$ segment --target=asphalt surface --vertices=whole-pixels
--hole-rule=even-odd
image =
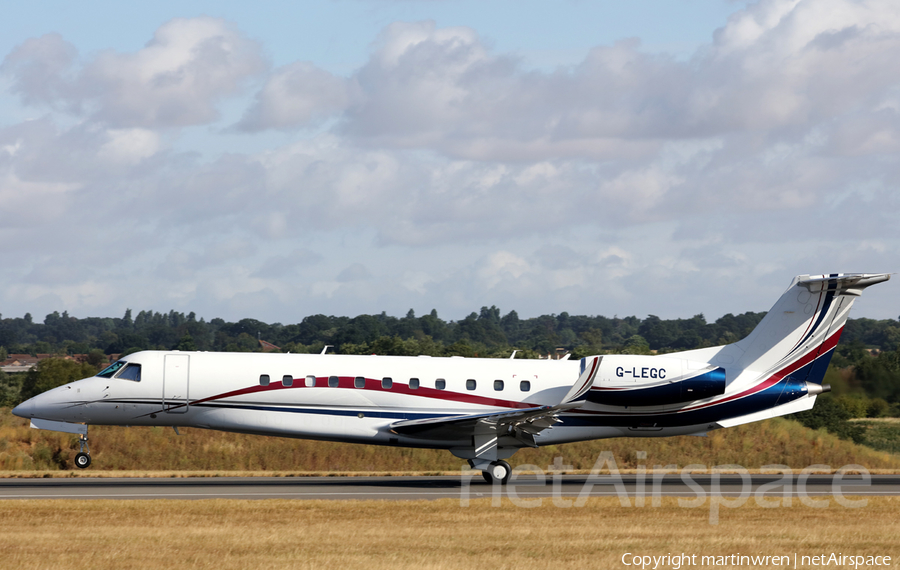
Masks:
[[[479,474],[474,476],[363,477],[231,478],[136,478],[0,479],[0,499],[273,499],[390,500],[493,498],[497,494],[514,499],[533,501],[538,498],[628,495],[630,501],[641,495],[649,506],[653,494],[694,499],[718,496],[725,498],[764,496],[773,500],[790,496],[810,499],[846,496],[900,496],[900,475],[847,475],[842,478],[830,475],[792,476],[783,481],[778,475],[746,475],[746,481],[739,475],[678,475],[658,476],[655,488],[653,474],[647,474],[644,480],[632,474],[620,477],[573,475],[539,478],[532,475],[523,475],[509,485],[496,487],[485,483]]]

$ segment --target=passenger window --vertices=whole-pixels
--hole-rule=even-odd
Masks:
[[[475,390],[476,388],[476,380],[474,379],[467,379],[466,384],[467,391],[468,390]]]
[[[504,388],[504,381],[502,380],[495,380],[494,383],[494,390],[497,391],[502,391]]]
[[[314,387],[316,384],[316,377],[312,375],[308,375],[307,377],[306,375],[305,385],[308,387]]]
[[[259,382],[260,386],[268,386],[270,382],[270,378],[269,375],[260,375]]]
[[[524,380],[520,382],[520,390],[524,392],[526,392],[530,391],[531,386],[530,385],[530,381]]]
[[[381,385],[382,389],[390,389],[392,386],[392,378],[390,377],[383,377]]]
[[[436,379],[435,386],[436,389],[440,390],[444,390],[446,387],[446,379],[442,379],[438,378],[440,379]]]
[[[116,378],[140,382],[141,378],[140,374],[141,372],[141,366],[138,364],[128,364],[116,377]]]
[[[293,377],[290,375],[284,375],[282,381],[283,386],[287,387],[291,387],[293,382]]]
[[[365,386],[365,378],[363,377],[359,377],[359,376],[354,378],[354,387],[357,388],[364,388]]]
[[[409,388],[413,390],[418,389],[419,387],[419,379],[417,378],[410,378],[409,383]]]
[[[328,386],[331,387],[338,387],[339,383],[339,378],[336,376],[329,376],[328,382]]]

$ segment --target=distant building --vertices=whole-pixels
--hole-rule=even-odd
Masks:
[[[1,362],[0,363],[0,370],[10,373],[15,372],[26,372],[35,366],[42,358],[40,358],[50,356],[41,354],[34,356],[27,354],[9,354],[7,359]]]
[[[88,354],[62,355],[56,355],[43,353],[39,353],[35,356],[28,354],[9,354],[7,359],[0,362],[0,370],[9,373],[26,372],[32,369],[41,361],[50,358],[61,358],[67,360],[72,360],[81,363],[87,362],[88,358]]]

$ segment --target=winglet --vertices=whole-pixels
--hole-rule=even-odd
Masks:
[[[564,405],[575,401],[581,398],[589,391],[592,386],[602,360],[602,356],[595,356],[581,359],[581,374],[578,379],[560,403],[559,405]]]

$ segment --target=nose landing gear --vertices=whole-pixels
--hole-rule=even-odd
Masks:
[[[81,469],[87,468],[91,463],[90,451],[89,449],[87,436],[83,434],[80,439],[80,450],[74,459],[75,466]]]

